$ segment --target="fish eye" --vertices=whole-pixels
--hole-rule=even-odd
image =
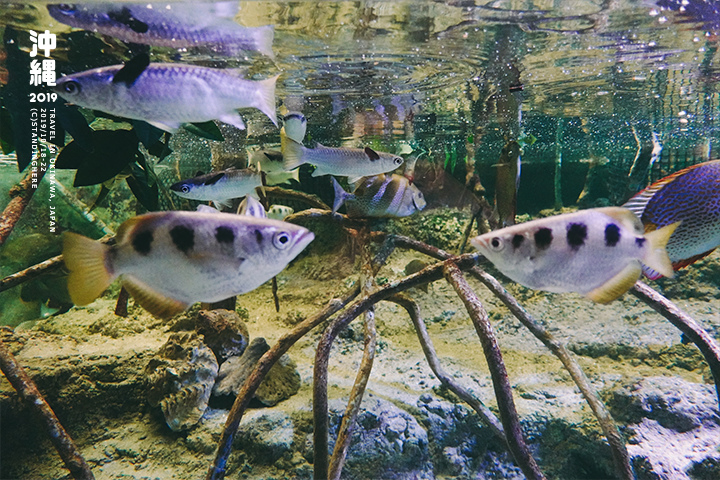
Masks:
[[[401,157],[396,157],[394,161],[395,165],[401,165],[404,161],[405,160]]]
[[[69,80],[69,81],[63,83],[62,86],[64,92],[69,94],[73,94],[78,93],[81,91],[81,87],[79,83],[78,82],[73,80]]]
[[[184,193],[189,193],[190,189],[190,188],[187,184],[183,184],[181,187],[181,192]]]
[[[492,250],[495,251],[501,251],[504,247],[504,243],[500,237],[494,237],[490,240],[489,244]]]
[[[59,10],[64,13],[74,13],[77,7],[73,4],[59,4],[58,7]]]
[[[276,233],[273,238],[273,243],[276,248],[280,249],[284,249],[289,246],[290,242],[290,236],[288,232],[281,231]]]

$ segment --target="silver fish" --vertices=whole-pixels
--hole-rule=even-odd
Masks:
[[[115,245],[109,246],[75,233],[64,232],[63,259],[69,271],[68,289],[73,302],[78,305],[86,305],[95,300],[119,276],[123,285],[141,306],[157,317],[167,318],[179,313],[198,301],[212,303],[255,289],[282,271],[314,238],[313,233],[303,227],[279,221],[225,213],[173,211],[151,213],[131,218],[122,224],[118,230]]]
[[[191,65],[156,63],[148,64],[147,56],[139,55],[123,65],[116,65],[94,69],[62,77],[54,88],[65,100],[83,107],[98,110],[125,118],[143,120],[166,131],[175,132],[182,123],[203,122],[216,119],[243,129],[245,125],[236,109],[254,107],[263,112],[277,125],[275,106],[275,85],[277,76],[261,81],[246,80],[235,70],[209,68]]]
[[[262,186],[261,174],[251,169],[230,169],[222,171],[213,172],[177,182],[169,188],[182,198],[203,201],[212,201],[218,208],[230,206],[232,199],[238,198],[254,193],[256,187]]]
[[[272,58],[273,54],[272,48],[274,29],[272,25],[257,27],[244,27],[236,23],[232,18],[237,12],[238,2],[200,3],[187,4],[173,3],[144,3],[51,4],[47,6],[50,15],[55,19],[67,25],[111,36],[126,42],[174,48],[184,48],[207,46],[219,53],[233,55],[241,51],[257,51]]]
[[[554,292],[578,292],[599,303],[608,303],[626,292],[639,279],[643,263],[669,277],[673,277],[673,269],[665,249],[668,239],[679,223],[673,224],[643,235],[643,227],[638,218],[628,209],[617,207],[607,207],[586,210],[536,220],[490,232],[474,238],[470,242],[507,277],[529,288]]]
[[[393,174],[389,175],[383,174],[362,179],[352,193],[347,193],[333,177],[332,180],[335,193],[333,212],[337,211],[344,202],[350,217],[405,217],[422,210],[427,204],[421,191],[405,177]]]
[[[275,204],[270,206],[267,214],[268,218],[279,220],[284,220],[288,216],[294,213],[294,209],[288,206]]]
[[[283,163],[283,157],[281,152],[277,150],[263,149],[257,149],[256,147],[247,149],[249,164],[254,166],[259,165],[258,169],[266,174],[266,180],[268,185],[278,185],[292,180],[299,181],[299,172],[297,169],[289,172],[285,170]]]
[[[284,115],[283,120],[284,124],[281,131],[291,139],[299,143],[303,143],[307,128],[307,121],[305,116],[299,112],[290,112]]]
[[[317,143],[316,148],[308,148],[281,132],[281,145],[285,170],[292,170],[307,162],[316,166],[311,176],[332,175],[347,176],[350,183],[354,183],[363,177],[381,174],[394,170],[403,164],[404,158],[397,155],[376,151],[368,147],[363,149],[349,148],[330,148]]]

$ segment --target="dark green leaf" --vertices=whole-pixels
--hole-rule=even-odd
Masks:
[[[151,168],[144,169],[139,163],[135,163],[131,167],[132,174],[126,180],[130,189],[141,204],[145,208],[149,211],[154,211],[158,210],[159,200],[159,189],[157,179]],[[140,162],[144,163],[144,156]]]
[[[208,122],[186,124],[184,125],[185,129],[192,133],[201,137],[216,141],[224,141],[224,137],[217,126],[213,121],[206,121]]]
[[[147,122],[139,120],[132,120],[131,122],[136,133],[140,141],[148,150],[159,141],[163,136],[164,131],[147,123]]]
[[[60,153],[56,161],[56,168],[63,169],[77,169],[74,186],[86,186],[101,183],[116,176],[129,164],[135,161],[141,155],[138,149],[138,139],[133,131],[125,130],[105,131],[93,131],[91,137],[93,151],[89,152],[73,139]]]
[[[110,188],[109,188],[104,185],[102,185],[101,189],[96,199],[93,204],[88,211],[92,211],[99,206],[102,201],[106,198],[110,191]]]
[[[14,139],[14,135],[12,125],[12,119],[9,111],[5,108],[0,108],[0,147],[3,153],[7,155],[15,150]]]

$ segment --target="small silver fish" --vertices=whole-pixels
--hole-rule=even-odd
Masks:
[[[118,230],[115,245],[109,246],[75,233],[65,232],[63,239],[63,259],[69,271],[68,288],[71,298],[76,305],[86,305],[95,300],[119,276],[123,285],[141,306],[157,317],[167,318],[179,313],[198,301],[212,303],[255,289],[282,271],[314,238],[313,233],[303,227],[279,221],[225,213],[171,211],[151,213],[131,218],[122,224]]]
[[[284,124],[281,130],[287,137],[299,143],[303,143],[307,128],[307,121],[305,116],[299,112],[290,112],[283,116],[283,122]]]
[[[245,80],[238,71],[230,69],[218,69],[182,64],[150,63],[147,55],[140,55],[124,64],[93,69],[59,78],[54,90],[67,101],[83,107],[98,110],[125,118],[143,120],[165,131],[175,132],[181,124],[219,120],[244,130],[245,124],[236,109],[256,107],[265,114],[277,125],[275,106],[275,84],[278,76],[261,81]]]
[[[268,218],[279,220],[284,220],[288,216],[294,213],[294,209],[288,206],[283,205],[279,205],[271,205],[267,213]]]
[[[423,209],[427,204],[421,191],[404,176],[380,174],[376,176],[363,178],[351,194],[346,192],[333,177],[332,180],[335,193],[333,212],[337,211],[344,202],[350,217],[386,217],[391,218],[408,216]]]
[[[259,165],[258,169],[266,174],[266,180],[268,185],[278,185],[292,180],[299,181],[299,172],[297,169],[289,172],[285,170],[283,163],[283,157],[281,152],[277,150],[273,150],[252,148],[248,148],[247,152],[250,165]]]
[[[236,23],[232,18],[238,11],[238,2],[195,3],[191,4],[171,3],[124,3],[61,4],[52,4],[47,6],[50,15],[55,19],[67,25],[108,35],[126,42],[174,48],[188,48],[200,46],[211,46],[215,52],[232,55],[242,51],[256,51],[273,58],[272,46],[274,34],[273,25],[257,27],[244,27]]]
[[[169,188],[182,198],[203,201],[212,201],[218,208],[231,206],[231,200],[255,193],[255,188],[262,185],[261,174],[251,169],[229,169],[223,171],[213,172],[177,182]]]
[[[311,176],[332,175],[347,176],[350,183],[356,183],[361,177],[381,174],[394,170],[403,164],[404,158],[397,155],[376,151],[368,147],[363,149],[349,148],[332,148],[317,144],[315,148],[308,148],[281,132],[281,145],[285,170],[293,170],[306,162],[317,166]]]
[[[617,207],[607,207],[587,210],[535,220],[490,232],[474,238],[470,242],[507,277],[529,288],[554,292],[578,292],[599,303],[607,303],[617,298],[633,286],[640,276],[643,263],[668,277],[673,277],[673,270],[665,248],[667,241],[679,222],[643,235],[643,227],[638,218],[628,209]]]

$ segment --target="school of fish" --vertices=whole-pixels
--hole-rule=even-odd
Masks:
[[[307,118],[300,112],[287,112],[279,133],[279,149],[259,148],[248,150],[246,167],[215,171],[175,182],[169,189],[184,199],[213,203],[218,210],[201,203],[195,211],[154,212],[130,218],[119,227],[113,246],[70,232],[64,233],[64,262],[69,271],[68,290],[75,305],[86,305],[101,295],[111,282],[118,278],[139,304],[156,316],[167,319],[197,302],[214,302],[253,290],[283,270],[315,237],[305,228],[282,220],[295,212],[289,205],[271,205],[267,211],[255,197],[256,189],[269,183],[300,182],[299,167],[310,164],[312,177],[328,175],[334,193],[333,214],[344,207],[349,217],[401,218],[420,212],[428,205],[423,193],[414,182],[414,160],[366,146],[358,148],[306,146]],[[470,243],[506,277],[529,288],[554,292],[577,292],[601,304],[614,300],[631,288],[643,271],[650,278],[667,276],[713,251],[720,243],[720,161],[707,162],[678,172],[646,188],[624,206],[589,209],[514,225],[522,146],[513,140],[504,147],[497,165],[495,214],[500,225],[512,225],[474,237]],[[253,108],[263,113],[277,126],[275,88],[279,76],[266,75],[264,79],[246,78],[243,70],[176,63],[153,63],[147,53],[140,53],[121,65],[104,66],[62,76],[53,89],[67,102],[128,119],[141,120],[173,134],[183,125],[217,120],[243,130],[247,127],[238,110]],[[272,59],[273,26],[243,27],[234,21],[238,6],[225,2],[189,7],[179,4],[128,3],[60,4],[47,6],[50,15],[62,23],[137,44],[179,48],[209,48],[216,53],[234,56],[238,51],[257,52]],[[236,215],[218,211],[244,196]],[[346,177],[353,192],[348,193],[335,177]]]

